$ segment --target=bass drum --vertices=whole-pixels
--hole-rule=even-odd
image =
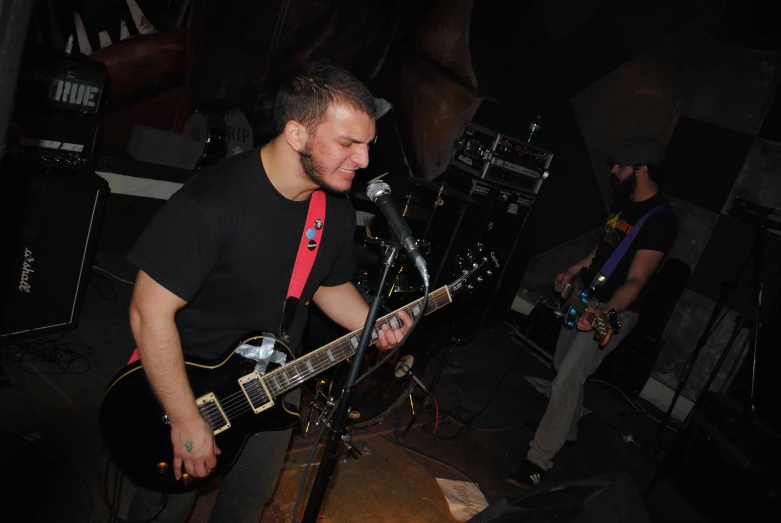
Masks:
[[[347,422],[352,428],[364,428],[381,422],[403,404],[409,401],[409,396],[417,384],[408,373],[404,372],[404,363],[420,380],[427,362],[424,353],[410,342],[403,345],[397,354],[374,371],[356,386]],[[329,384],[329,396],[338,397],[341,387],[349,372],[351,364],[349,360],[338,365]],[[366,353],[360,370],[359,377],[376,365],[387,353],[372,349]]]
[[[382,421],[406,401],[416,384],[409,374],[405,374],[400,367],[405,363],[420,380],[429,357],[417,342],[415,334],[395,355],[357,385],[354,391],[350,414],[347,421],[348,425],[355,428],[367,427]],[[303,344],[307,352],[314,350],[344,335],[345,331],[322,313],[317,307],[313,305],[310,309],[306,328],[303,337]],[[338,397],[344,380],[347,376],[352,362],[351,358],[328,369],[305,384],[322,408],[324,399],[322,395]],[[370,346],[365,353],[358,378],[379,362],[387,353]],[[356,286],[369,304],[373,298],[358,284]],[[379,315],[388,314],[394,310],[383,305]],[[416,328],[417,335],[420,329]]]

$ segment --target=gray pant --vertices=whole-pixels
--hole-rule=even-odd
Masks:
[[[231,469],[221,480],[219,491],[210,518],[210,523],[256,523],[260,520],[264,507],[272,497],[291,437],[292,429],[288,430],[259,432],[249,438],[237,461]],[[154,521],[158,523],[183,523],[188,521],[197,492],[189,492],[182,494],[170,494],[165,509]],[[143,521],[150,517],[161,505],[161,493],[139,488],[130,506],[127,518],[130,521]],[[285,399],[289,403],[297,405],[301,390],[295,390],[288,394]]]
[[[618,315],[621,328],[618,334],[613,336],[606,347],[599,349],[593,338],[593,331],[585,332],[561,327],[554,356],[554,364],[557,374],[552,383],[550,398],[546,411],[540,422],[527,455],[527,459],[545,470],[552,468],[552,459],[561,448],[566,440],[573,441],[577,439],[578,425],[583,405],[584,385],[589,376],[595,372],[605,357],[620,344],[636,324],[637,315],[629,311],[624,311]]]

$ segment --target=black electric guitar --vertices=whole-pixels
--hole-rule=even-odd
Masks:
[[[363,329],[359,329],[297,359],[293,359],[290,349],[276,337],[267,333],[247,337],[218,360],[210,361],[185,360],[187,376],[201,413],[213,428],[217,445],[221,450],[215,470],[206,478],[195,478],[185,473],[179,481],[175,479],[169,421],[149,384],[139,360],[128,365],[111,381],[101,406],[99,421],[105,444],[116,464],[133,482],[150,490],[175,493],[189,491],[227,472],[234,463],[248,437],[255,432],[285,429],[295,425],[299,414],[283,403],[280,396],[329,368],[351,357],[357,348]],[[453,295],[466,288],[472,288],[483,280],[498,263],[494,254],[478,259],[452,283],[430,292],[425,311],[421,310],[422,298],[378,319],[372,332],[371,344],[378,340],[376,329],[385,324],[401,326],[397,313],[403,310],[413,317],[433,312],[451,303]]]
[[[562,291],[558,306],[554,310],[554,315],[562,320],[564,325],[569,329],[575,328],[580,317],[584,316],[594,329],[594,339],[598,342],[600,347],[605,347],[609,342],[613,334],[617,334],[621,328],[615,312],[607,312],[602,315],[596,315],[592,313],[586,313],[585,309],[591,305],[592,294],[605,282],[598,279],[592,287],[585,286],[585,269],[575,275]]]

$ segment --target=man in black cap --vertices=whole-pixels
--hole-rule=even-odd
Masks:
[[[602,317],[616,315],[621,328],[602,349],[594,340],[591,324],[581,315],[575,329],[561,328],[554,357],[554,364],[557,374],[552,384],[549,404],[537,428],[525,460],[507,479],[509,483],[524,488],[531,488],[538,484],[552,465],[552,459],[563,446],[573,447],[577,440],[577,427],[583,404],[583,387],[589,376],[594,373],[602,361],[635,326],[644,286],[660,265],[672,246],[677,233],[677,221],[667,200],[659,191],[661,176],[660,166],[664,157],[664,146],[653,138],[637,137],[619,144],[611,153],[610,181],[614,188],[614,199],[598,245],[581,260],[554,278],[554,290],[560,293],[571,280],[585,269],[584,283],[588,286],[600,275],[610,274],[592,295],[593,306],[587,307],[586,311]],[[611,256],[626,237],[629,247],[622,256]]]

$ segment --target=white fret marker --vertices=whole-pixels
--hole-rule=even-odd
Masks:
[[[350,339],[350,343],[352,344],[353,348],[357,350],[359,343],[359,339],[358,341],[357,337],[354,337]]]
[[[397,316],[392,316],[394,317],[391,317],[388,323],[394,328],[396,327],[400,327],[401,324]]]
[[[326,352],[330,361],[333,362],[337,361],[336,360],[332,353],[331,349],[328,349]]]
[[[417,304],[412,307],[413,317],[415,317],[419,314],[420,310],[421,310],[419,305]]]
[[[273,379],[276,386],[279,387],[280,385],[278,380],[276,376],[273,376]]]
[[[284,376],[287,381],[290,381],[290,379],[286,371],[282,371],[283,376]]]
[[[376,329],[373,329],[371,335],[372,339],[376,339],[378,338],[378,334]]]
[[[315,370],[310,360],[307,360],[306,363],[308,369],[312,372]]]

